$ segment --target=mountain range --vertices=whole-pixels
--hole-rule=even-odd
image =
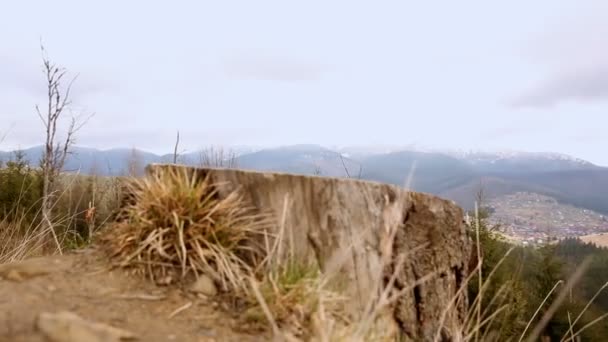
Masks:
[[[577,158],[555,153],[537,153],[515,152],[501,153],[479,152],[453,152],[387,149],[357,147],[330,149],[316,145],[294,145],[284,147],[253,150],[248,148],[221,154],[221,150],[186,153],[179,156],[179,163],[199,166],[206,158],[217,159],[231,158],[239,168],[247,169],[321,175],[325,176],[358,178],[405,186],[417,191],[431,193],[453,200],[467,209],[471,209],[478,193],[482,188],[484,196],[488,199],[520,192],[530,192],[552,197],[563,203],[608,214],[608,169]],[[100,150],[75,146],[65,165],[65,171],[77,171],[102,175],[118,175],[126,173],[130,163],[137,161],[138,168],[143,168],[145,164],[173,162],[173,154],[160,155],[132,149],[120,149]],[[34,164],[40,160],[43,150],[40,146],[23,150],[27,160]],[[10,160],[14,153],[0,151],[0,160]]]

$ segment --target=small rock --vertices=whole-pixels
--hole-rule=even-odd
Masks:
[[[171,284],[173,282],[173,278],[171,275],[167,275],[169,276],[166,276],[157,280],[157,284],[162,286],[166,286]]]
[[[209,297],[200,293],[197,293],[196,296],[204,302],[207,302],[209,299]]]
[[[197,280],[191,285],[189,289],[190,291],[198,294],[202,294],[206,296],[212,297],[216,295],[218,291],[216,286],[212,279],[208,276],[203,274],[199,276]]]
[[[14,269],[10,269],[4,276],[4,278],[7,280],[18,282],[20,282],[24,280],[24,278],[19,271],[18,271]]]
[[[9,280],[18,282],[39,276],[68,269],[71,266],[67,262],[62,264],[58,259],[43,258],[34,258],[26,260],[0,265],[0,277]]]
[[[198,342],[216,342],[217,340],[215,338],[203,336],[198,338]]]
[[[202,337],[211,338],[216,336],[217,334],[215,330],[210,328],[202,328],[198,331],[198,335]]]
[[[50,341],[57,342],[78,342],[82,341],[93,342],[117,342],[137,339],[137,337],[131,332],[100,323],[88,321],[71,312],[65,311],[57,313],[41,313],[38,318],[36,323],[37,329],[45,335]]]

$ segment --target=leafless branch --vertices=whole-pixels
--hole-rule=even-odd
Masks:
[[[236,153],[230,151],[226,152],[222,147],[218,148],[210,147],[202,150],[199,154],[199,165],[202,167],[209,167],[232,168],[237,168],[237,158]]]
[[[342,164],[347,176],[347,178],[351,178],[350,175],[350,174],[346,165],[343,157],[341,153],[338,153],[340,157],[340,159],[342,163]]]
[[[322,175],[322,171],[321,167],[317,164],[315,164],[313,172],[313,174],[318,176]]]
[[[173,159],[173,164],[177,164],[178,153],[178,149],[180,140],[180,136],[179,131],[178,129],[174,150]]]
[[[42,110],[40,106],[36,105],[35,109],[44,126],[46,138],[42,163],[43,184],[42,215],[46,225],[46,229],[50,229],[52,233],[59,251],[61,254],[61,246],[51,220],[51,210],[53,206],[54,186],[57,178],[64,168],[67,158],[71,153],[71,148],[75,142],[75,135],[89,120],[93,115],[92,113],[83,120],[79,120],[79,116],[73,115],[73,113],[63,142],[57,142],[58,125],[64,113],[71,110],[71,89],[78,76],[71,78],[66,87],[61,87],[67,75],[67,70],[57,65],[51,61],[41,40],[40,46],[43,64],[43,71],[46,77],[47,95],[46,113]]]

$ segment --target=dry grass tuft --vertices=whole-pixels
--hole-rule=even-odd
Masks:
[[[34,256],[51,255],[60,252],[52,241],[52,229],[56,227],[64,227],[73,217],[67,215],[52,217],[51,226],[46,225],[39,219],[41,215],[40,209],[32,207],[21,211],[14,209],[14,215],[6,215],[0,219],[0,264],[20,261]],[[71,239],[69,231],[59,233],[60,242],[65,243]]]
[[[220,184],[212,184],[209,177],[202,178],[194,172],[179,168],[169,168],[141,179],[135,179],[128,186],[132,199],[122,211],[123,220],[106,230],[102,237],[111,254],[122,266],[135,268],[156,281],[179,276],[183,278],[190,274],[196,276],[203,273],[213,278],[223,291],[230,291],[237,293],[248,290],[247,276],[253,272],[254,262],[263,256],[262,249],[258,247],[255,242],[265,231],[266,220],[246,204],[242,196],[237,192],[233,192],[226,196],[218,196]]]
[[[287,340],[314,339],[320,330],[326,330],[320,325],[330,321],[334,322],[347,323],[348,318],[344,311],[345,297],[336,289],[329,286],[330,275],[322,273],[316,260],[296,257],[294,242],[291,230],[287,229],[285,224],[289,209],[289,199],[286,195],[280,224],[277,234],[265,234],[265,259],[261,262],[258,274],[252,274],[250,278],[250,293],[246,300],[248,307],[242,315],[243,320],[254,327],[263,329],[270,325],[276,338]],[[322,316],[321,323],[318,318]]]
[[[10,222],[7,220],[0,221],[0,264],[18,261],[41,253],[43,246],[40,237],[39,229],[35,229],[30,224],[23,223],[21,219],[14,222]],[[24,230],[23,226],[27,226]]]
[[[251,278],[251,285],[254,296],[249,298],[250,307],[246,311],[244,315],[245,322],[261,327],[269,322],[276,334],[278,329],[283,334],[288,334],[299,337],[310,336],[315,329],[313,325],[314,316],[321,310],[326,317],[343,323],[347,322],[347,315],[343,312],[345,297],[326,286],[325,278],[316,265],[291,261],[272,270],[257,281]]]

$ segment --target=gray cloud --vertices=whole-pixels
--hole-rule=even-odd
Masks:
[[[76,103],[81,104],[88,101],[87,99],[102,95],[113,94],[119,93],[121,87],[119,83],[103,76],[95,76],[88,73],[79,73],[73,85],[72,95],[72,100]]]
[[[291,82],[312,81],[319,80],[327,72],[327,68],[322,65],[310,62],[297,61],[292,59],[273,57],[264,57],[240,56],[226,59],[222,64],[225,73],[230,79],[247,80],[258,80],[281,81]]]
[[[46,87],[45,75],[43,71],[42,60],[36,60],[29,58],[24,61],[0,57],[0,89],[5,91],[9,90],[13,91],[17,89],[23,94],[35,98],[43,98],[46,94]],[[72,78],[76,77],[72,91],[72,100],[78,102],[84,98],[103,93],[116,92],[120,87],[117,81],[111,79],[105,74],[92,70],[74,70],[68,67],[66,76],[63,83],[66,87],[70,82]],[[61,64],[60,67],[66,67]]]
[[[41,94],[44,86],[43,75],[40,68],[40,70],[35,68],[40,65],[36,65],[32,69],[30,64],[23,61],[18,61],[14,58],[0,57],[0,73],[3,77],[0,77],[0,89],[5,90],[13,90],[18,89],[26,94],[35,96]],[[35,72],[40,71],[39,75]]]
[[[506,138],[510,138],[518,135],[525,131],[526,131],[526,126],[518,125],[512,125],[507,124],[507,125],[486,130],[481,132],[480,137],[485,140],[497,140]]]
[[[569,70],[560,75],[521,95],[511,101],[509,105],[513,107],[551,107],[565,101],[589,101],[608,100],[608,65],[598,65],[598,66],[581,70]]]
[[[586,134],[582,135],[573,135],[567,139],[575,143],[584,144],[594,144],[601,143],[603,139],[604,135],[602,134]]]
[[[564,96],[576,99],[589,92],[567,88],[572,70],[582,66],[607,64],[608,51],[602,41],[606,9],[583,10],[584,4],[595,0],[571,2],[517,0],[501,6],[455,3],[440,14],[430,2],[388,1],[381,6],[313,0],[302,6],[284,5],[264,1],[241,5],[241,11],[234,11],[234,5],[220,1],[210,2],[190,1],[179,6],[146,6],[146,16],[141,16],[141,3],[109,0],[97,7],[74,0],[60,0],[40,3],[36,12],[24,1],[12,1],[7,11],[0,11],[0,132],[14,124],[0,150],[43,143],[43,131],[33,105],[44,103],[44,76],[40,71],[39,39],[42,33],[52,58],[80,76],[73,89],[75,111],[98,113],[78,135],[78,144],[99,147],[132,146],[165,152],[173,147],[175,130],[180,129],[183,147],[191,149],[210,144],[278,145],[295,143],[346,144],[400,144],[413,141],[438,147],[468,148],[472,146],[576,152],[568,136],[606,125],[608,103],[595,106],[579,106],[575,117],[569,108],[538,109],[533,118],[524,110],[513,110],[497,103],[505,94],[516,95],[537,80],[548,81],[517,98],[519,104],[559,103]],[[540,50],[535,60],[517,50],[521,43],[548,30],[552,32],[532,45]],[[599,163],[606,163],[605,144],[594,143],[586,147]],[[577,17],[564,26],[563,18],[571,15]],[[550,130],[546,130],[542,120],[554,122]],[[598,13],[591,27],[588,13]],[[472,129],[480,134],[461,134]],[[349,15],[343,16],[347,4]]]
[[[544,108],[549,108],[564,102],[588,102],[608,100],[608,49],[605,43],[605,38],[608,34],[608,23],[605,19],[605,14],[608,9],[608,2],[601,0],[589,0],[569,5],[573,11],[554,20],[545,23],[546,28],[539,34],[532,35],[524,45],[524,54],[534,67],[530,74],[540,71],[545,73],[544,80],[512,99],[508,104],[512,107],[519,108],[523,107]]]

